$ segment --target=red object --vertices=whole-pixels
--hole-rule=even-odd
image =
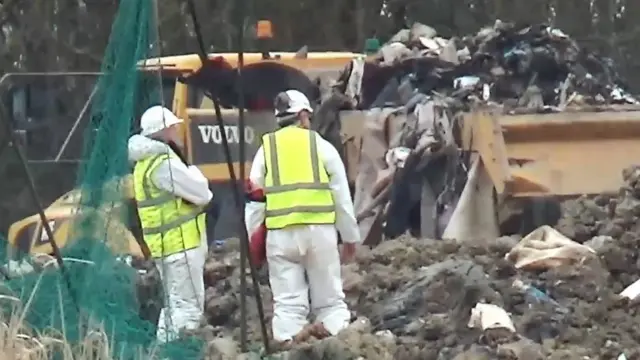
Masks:
[[[252,261],[256,267],[260,267],[266,260],[266,227],[264,223],[250,236],[250,256]]]
[[[266,238],[267,230],[264,221],[257,230],[255,230],[250,236],[249,253],[251,260],[256,267],[260,267],[266,260]],[[255,187],[256,186],[247,179],[245,185],[248,197],[251,199],[263,198],[264,194],[263,190]]]

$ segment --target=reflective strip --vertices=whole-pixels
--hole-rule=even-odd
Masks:
[[[168,202],[175,201],[177,197],[169,193],[166,193],[154,198],[151,197],[151,187],[149,183],[149,173],[155,167],[157,160],[162,160],[165,155],[157,155],[156,157],[145,171],[143,175],[143,182],[142,186],[145,196],[145,200],[137,202],[137,206],[141,208],[161,205]],[[151,235],[161,233],[165,233],[186,223],[198,217],[198,216],[205,211],[202,209],[197,210],[188,214],[182,215],[167,223],[156,227],[147,228],[143,228],[142,231],[144,235]]]
[[[268,135],[269,139],[269,147],[272,175],[272,186],[265,187],[265,193],[270,194],[290,191],[300,189],[323,190],[329,190],[330,188],[329,184],[321,182],[320,175],[320,167],[317,146],[317,138],[315,132],[309,130],[310,150],[311,162],[313,178],[313,182],[309,183],[297,183],[282,185],[280,180],[279,167],[277,153],[276,138],[275,133],[271,133]]]
[[[268,187],[264,190],[266,194],[270,194],[291,191],[300,189],[323,190],[329,190],[330,188],[329,184],[323,183],[318,184],[316,183],[296,183],[292,184]]]
[[[175,200],[176,197],[169,193],[164,194],[154,198],[151,197],[151,193],[149,181],[149,173],[155,166],[156,162],[164,156],[164,154],[160,155],[157,155],[146,170],[143,175],[143,180],[142,187],[144,192],[145,200],[137,202],[137,207],[142,208],[156,206]]]
[[[137,202],[137,206],[140,208],[150,207],[159,205],[175,200],[174,196],[170,194],[166,194],[158,197],[145,200]],[[146,181],[143,184],[144,189],[147,190],[147,186]]]
[[[292,213],[331,213],[335,211],[335,206],[297,206],[285,209],[269,210],[266,211],[266,217],[272,217],[288,215]]]
[[[279,171],[277,153],[276,140],[275,133],[271,133],[268,135],[270,147],[270,158],[272,174],[271,173],[272,182],[272,186],[265,189],[268,191],[269,188],[276,188],[281,185]]]
[[[204,210],[199,210],[188,214],[182,215],[167,223],[160,226],[143,229],[143,235],[151,235],[161,233],[165,233],[172,229],[176,228],[198,217]]]
[[[310,141],[310,145],[311,163],[313,174],[313,183],[317,184],[321,184],[319,169],[319,163],[318,158],[319,158],[317,150],[317,138],[315,132],[309,130]]]

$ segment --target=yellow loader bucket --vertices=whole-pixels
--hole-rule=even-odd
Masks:
[[[462,135],[465,148],[475,150],[479,153],[498,194],[514,197],[552,196],[579,196],[584,194],[617,193],[622,182],[621,173],[624,168],[640,162],[640,107],[634,109],[624,108],[601,112],[567,112],[546,114],[506,115],[496,115],[486,111],[480,111],[467,115],[464,120]]]

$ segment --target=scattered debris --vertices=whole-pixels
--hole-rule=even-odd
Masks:
[[[632,358],[640,356],[637,346],[637,324],[640,320],[640,308],[629,290],[622,291],[640,279],[637,250],[640,246],[640,213],[633,204],[640,203],[640,177],[640,167],[631,167],[623,172],[625,183],[618,196],[601,196],[567,201],[562,205],[567,211],[557,231],[547,227],[536,230],[520,241],[517,237],[501,237],[489,243],[418,239],[403,236],[380,244],[372,250],[359,247],[356,262],[343,266],[343,284],[349,306],[358,315],[371,319],[370,325],[360,326],[358,320],[349,332],[323,340],[312,339],[278,356],[289,359],[340,359],[370,358],[375,353],[379,359],[543,359]],[[228,239],[222,247],[213,248],[207,263],[205,277],[208,286],[206,310],[209,324],[201,330],[208,338],[231,337],[238,340],[239,248],[237,241]],[[476,314],[481,309],[504,309],[513,327],[485,330],[468,327],[475,309]],[[536,260],[540,251],[551,251],[541,258],[554,260],[543,266],[516,266],[524,257],[520,251],[527,243]],[[249,297],[250,337],[257,345],[260,335],[253,299]],[[271,315],[271,302],[266,273],[263,267],[259,279],[268,319]],[[567,234],[569,222],[582,232],[572,240],[576,233]],[[618,227],[617,233],[610,233],[611,223]],[[568,246],[572,251],[557,250]],[[487,320],[484,327],[490,327],[491,320]]]
[[[359,247],[356,262],[343,266],[344,289],[349,306],[360,319],[347,331],[337,336],[321,340],[311,339],[279,356],[289,359],[356,359],[360,357],[386,359],[488,359],[505,357],[512,359],[554,359],[615,358],[624,353],[629,359],[640,355],[637,346],[636,327],[640,317],[640,307],[618,295],[622,289],[621,280],[633,278],[626,286],[640,276],[636,266],[621,273],[594,256],[585,262],[570,263],[534,272],[519,270],[503,257],[510,249],[501,239],[486,245],[401,237],[381,244],[373,250]],[[239,340],[239,243],[231,238],[221,248],[213,249],[207,262],[205,277],[208,286],[206,310],[210,325],[201,328],[202,335],[209,339],[230,337]],[[499,307],[508,313],[514,330],[484,331],[468,327],[472,312],[478,303]],[[517,280],[534,287],[568,311],[554,311],[552,304],[527,300],[527,294],[512,285]],[[249,338],[257,347],[261,341],[254,299],[249,296]],[[259,277],[268,322],[271,318],[271,301],[266,273],[263,267]]]
[[[626,297],[632,300],[636,299],[640,294],[640,280],[638,280],[633,283],[624,289],[620,294],[620,296]]]
[[[584,261],[587,258],[595,255],[595,251],[589,247],[573,241],[566,237],[556,230],[549,226],[545,225],[537,229],[522,239],[505,257],[508,260],[513,262],[516,268],[526,270],[533,270],[548,269],[566,264]]]
[[[478,328],[484,331],[492,329],[506,329],[515,334],[516,330],[507,312],[499,306],[492,304],[488,304],[478,303],[471,311],[468,327],[473,328]]]

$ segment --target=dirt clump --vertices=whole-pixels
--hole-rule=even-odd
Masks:
[[[576,241],[582,243],[591,239],[595,236],[609,236],[618,239],[627,233],[636,234],[640,231],[640,224],[637,220],[640,215],[640,166],[633,166],[626,169],[621,173],[625,184],[619,189],[618,194],[610,195],[603,194],[593,197],[583,196],[577,199],[565,201],[563,205],[563,215],[556,228],[567,236]]]
[[[563,203],[564,214],[556,227],[562,233],[578,242],[587,244],[597,251],[602,263],[612,276],[609,286],[615,291],[619,292],[640,277],[640,261],[637,250],[640,245],[640,166],[632,166],[623,170],[622,175],[624,183],[616,195],[601,195],[594,197],[583,197]]]

